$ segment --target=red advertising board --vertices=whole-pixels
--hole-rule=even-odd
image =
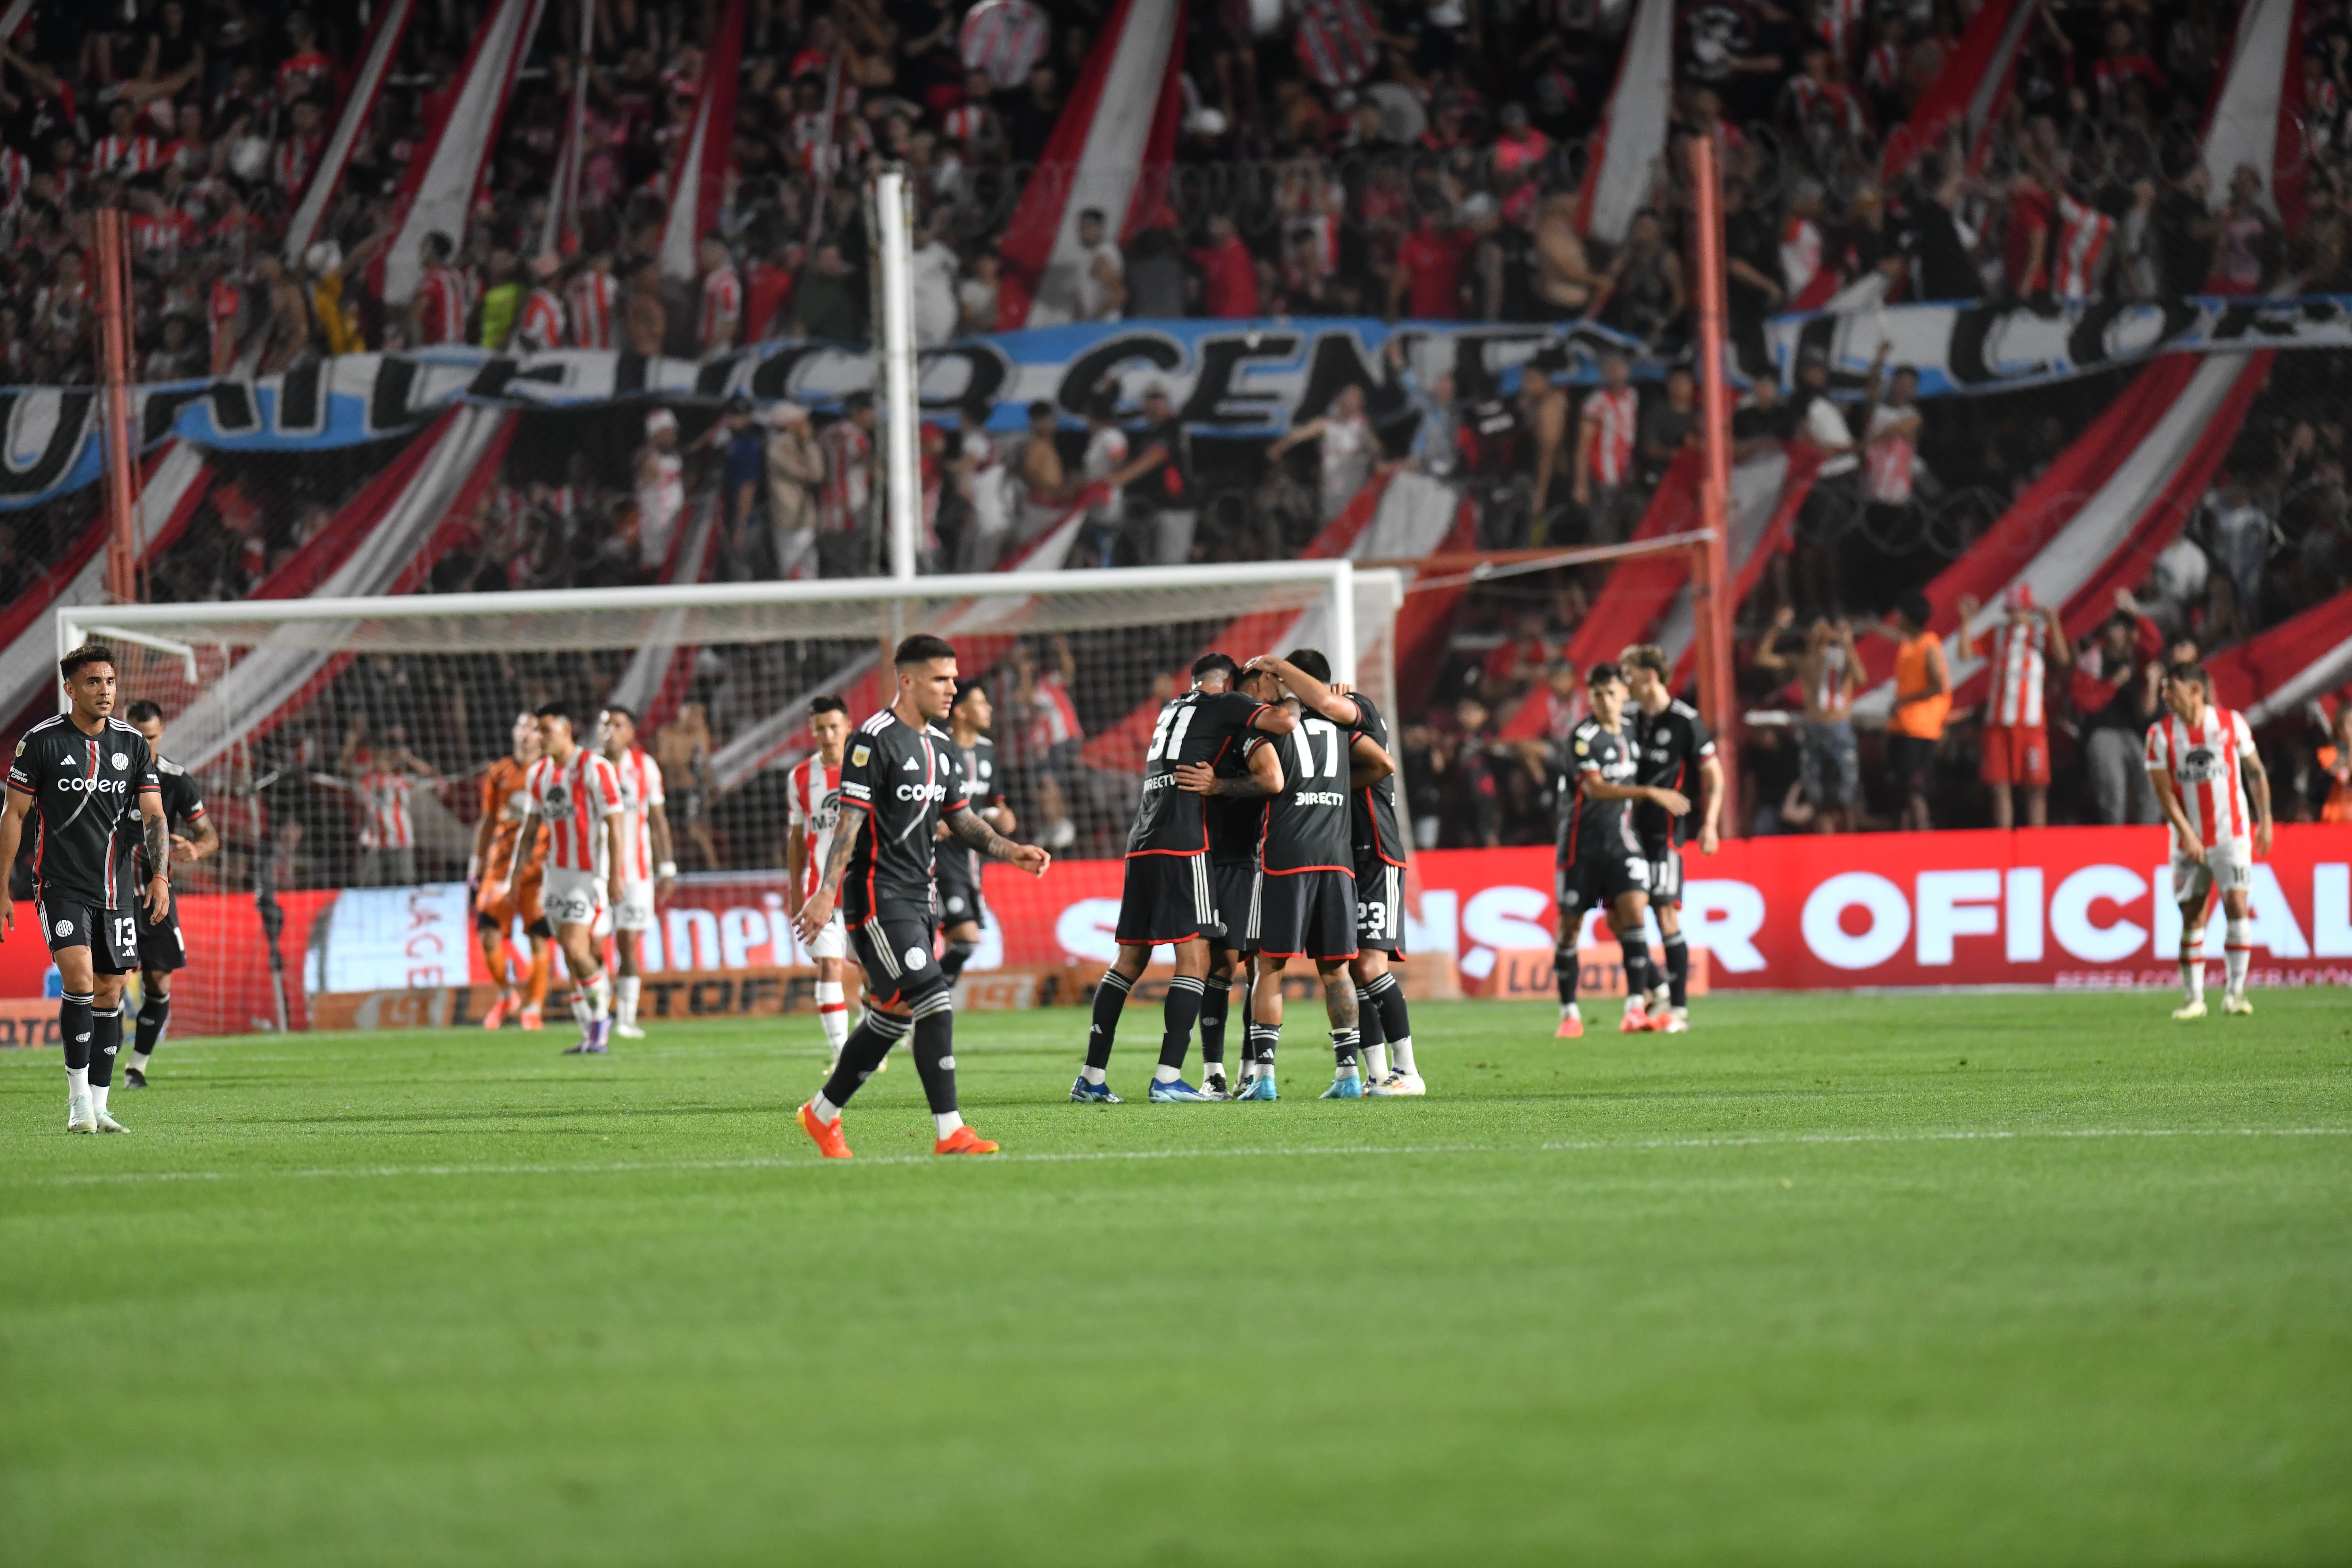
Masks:
[[[2179,916],[2169,896],[2164,829],[2119,827],[1780,837],[1727,844],[1712,858],[1687,854],[1684,928],[1717,987],[1787,989],[2004,984],[2094,988],[2173,984]],[[307,1026],[310,989],[352,992],[457,984],[460,952],[470,983],[488,979],[451,889],[281,894],[287,1001],[293,1027]],[[1417,855],[1408,881],[1408,952],[1470,993],[1523,994],[1556,940],[1549,849],[1531,847]],[[2352,826],[2282,826],[2273,853],[2258,864],[2251,900],[2254,981],[2266,984],[2352,984]],[[1110,960],[1123,867],[1117,861],[1065,861],[1038,879],[1001,866],[987,867],[985,890],[993,916],[970,972],[1070,970],[1087,980]],[[806,961],[784,918],[781,873],[693,878],[681,882],[647,944],[648,973],[707,975],[800,968]],[[197,895],[183,904],[193,963],[174,986],[174,1027],[192,1034],[254,1029],[275,1016],[264,939],[251,899]],[[39,997],[47,958],[26,909],[0,952],[0,998]],[[2217,963],[2223,944],[2216,910],[2205,950]]]

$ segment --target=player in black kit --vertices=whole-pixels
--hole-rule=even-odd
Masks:
[[[1559,816],[1557,892],[1559,931],[1555,962],[1561,1016],[1555,1037],[1580,1037],[1584,1030],[1576,998],[1579,975],[1578,946],[1586,909],[1601,908],[1622,947],[1628,994],[1621,1033],[1650,1028],[1644,1003],[1651,974],[1645,930],[1650,869],[1630,820],[1629,802],[1649,802],[1677,816],[1688,811],[1688,799],[1672,789],[1633,783],[1637,770],[1633,736],[1620,726],[1628,692],[1622,673],[1614,664],[1601,663],[1590,668],[1585,679],[1591,717],[1578,724],[1565,741],[1556,784]]]
[[[1250,737],[1251,752],[1275,748],[1286,777],[1268,803],[1248,931],[1255,954],[1248,1057],[1239,1100],[1276,1100],[1274,1063],[1282,1021],[1281,977],[1289,959],[1307,958],[1318,972],[1330,1025],[1337,1069],[1324,1098],[1362,1098],[1358,995],[1345,966],[1358,955],[1355,871],[1350,842],[1350,794],[1394,773],[1393,761],[1381,744],[1354,728],[1360,713],[1352,699],[1330,689],[1328,661],[1316,649],[1296,649],[1286,657],[1254,658],[1248,669],[1270,671],[1301,708],[1302,721],[1285,742],[1265,735]],[[1181,784],[1186,792],[1250,795],[1263,787],[1256,779],[1220,780],[1207,767],[1187,767]]]
[[[1173,943],[1176,965],[1164,1005],[1161,1052],[1148,1094],[1153,1102],[1201,1102],[1220,1098],[1184,1081],[1181,1068],[1204,997],[1211,940],[1221,932],[1223,917],[1212,889],[1209,828],[1202,797],[1179,787],[1180,768],[1213,768],[1218,759],[1237,752],[1247,737],[1291,733],[1297,726],[1297,715],[1233,690],[1202,689],[1200,676],[1219,656],[1209,656],[1195,665],[1195,685],[1162,707],[1146,756],[1140,800],[1125,861],[1122,900],[1115,932],[1120,954],[1103,976],[1094,995],[1085,1063],[1069,1093],[1075,1102],[1118,1103],[1106,1080],[1121,1011],[1133,983],[1147,966],[1154,945]]]
[[[1406,845],[1396,815],[1396,775],[1391,772],[1350,791],[1350,842],[1356,884],[1359,952],[1349,967],[1358,992],[1365,1094],[1374,1097],[1419,1097],[1427,1091],[1414,1062],[1408,1004],[1391,965],[1403,959],[1403,906]],[[1392,758],[1385,720],[1370,699],[1358,691],[1344,694],[1357,710],[1351,731]],[[1387,1058],[1393,1052],[1393,1071]]]
[[[797,1112],[801,1125],[827,1158],[851,1158],[841,1127],[841,1110],[897,1042],[908,1037],[937,1131],[936,1154],[992,1153],[999,1147],[965,1126],[958,1110],[952,1049],[952,987],[936,960],[935,832],[943,820],[958,842],[1041,876],[1051,861],[1044,848],[1015,845],[996,833],[971,806],[960,755],[939,722],[947,718],[958,690],[954,647],[937,637],[918,634],[900,642],[894,656],[897,700],[853,732],[840,775],[840,820],[819,885],[803,902],[793,922],[804,942],[814,942],[840,898],[850,939],[866,979],[866,1016],[848,1037],[826,1085]]]
[[[138,936],[142,972],[141,1006],[136,1017],[133,1048],[123,1078],[127,1089],[147,1088],[146,1068],[168,1026],[172,976],[187,963],[180,913],[175,906],[162,921],[149,921],[142,906]],[[163,709],[152,700],[131,703],[126,716],[148,743],[157,772],[173,860],[186,865],[202,859],[218,849],[219,839],[192,775],[160,754],[160,740],[164,727]],[[151,873],[142,854],[138,871],[142,880]]]
[[[1203,1091],[1222,1099],[1232,1090],[1225,1068],[1225,1040],[1235,985],[1239,986],[1243,1024],[1246,1030],[1250,993],[1247,921],[1255,889],[1267,797],[1280,790],[1283,776],[1276,748],[1260,747],[1244,758],[1243,746],[1229,749],[1212,766],[1216,778],[1256,777],[1262,792],[1252,795],[1212,795],[1203,801],[1210,848],[1212,890],[1220,921],[1220,933],[1212,940],[1200,1020]],[[1192,666],[1195,685],[1203,691],[1239,690],[1259,703],[1272,705],[1282,700],[1279,680],[1266,668],[1243,673],[1228,656],[1214,652]]]
[[[113,1059],[120,1048],[123,977],[139,965],[139,903],[152,921],[169,916],[168,836],[159,781],[146,741],[131,726],[111,716],[116,692],[116,665],[110,648],[86,644],[59,661],[70,710],[35,724],[18,742],[11,763],[5,811],[0,813],[0,867],[14,866],[27,817],[35,821],[37,916],[63,983],[59,1018],[68,1086],[68,1132],[122,1132],[106,1109]],[[0,941],[14,929],[15,910],[5,879],[0,879]],[[152,874],[142,889],[131,880],[133,847],[143,849]]]
[[[1648,902],[1656,918],[1664,949],[1666,973],[1663,981],[1654,973],[1647,1011],[1654,1026],[1670,1034],[1687,1031],[1688,950],[1678,923],[1683,894],[1682,843],[1696,816],[1699,853],[1712,857],[1718,847],[1723,772],[1711,734],[1695,709],[1671,696],[1672,661],[1657,645],[1639,645],[1626,648],[1620,660],[1633,706],[1631,714],[1637,756],[1637,784],[1668,787],[1688,798],[1697,792],[1698,809],[1677,816],[1649,801],[1635,803],[1632,812],[1635,834],[1652,870]]]
[[[982,899],[980,855],[975,849],[955,839],[943,822],[937,834],[939,917],[946,946],[940,965],[952,986],[979,946],[986,913]],[[986,734],[992,721],[992,708],[983,687],[977,679],[960,683],[950,714],[950,741],[958,752],[971,809],[1000,834],[1010,836],[1016,820],[1003,802],[996,768],[994,742]]]

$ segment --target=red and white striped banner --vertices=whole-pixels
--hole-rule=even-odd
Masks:
[[[1904,173],[1920,157],[1935,150],[1956,129],[1961,136],[1969,167],[1975,168],[2011,92],[2018,57],[2042,0],[1992,0],[1977,12],[1906,123],[1890,132],[1882,158],[1882,176],[1891,181]]]
[[[992,88],[1003,92],[1024,86],[1029,70],[1044,57],[1051,39],[1051,25],[1045,14],[1028,0],[982,0],[967,14],[959,32],[959,55],[966,69],[985,72]]]
[[[388,246],[378,259],[380,296],[387,305],[404,309],[415,293],[424,268],[419,250],[427,236],[438,232],[461,245],[475,195],[493,149],[516,77],[541,17],[544,0],[501,0],[474,39],[457,89],[411,163],[401,191],[401,216]]]
[[[744,23],[743,0],[727,0],[716,35],[709,43],[691,128],[670,175],[668,208],[659,254],[662,275],[672,281],[690,283],[698,277],[697,253],[700,239],[716,229],[724,200],[726,176],[730,156]]]
[[[360,67],[345,99],[333,131],[289,223],[283,254],[289,267],[297,265],[316,235],[359,136],[369,121],[415,6],[415,0],[387,0],[373,26]]]
[[[1675,0],[1642,0],[1620,60],[1618,73],[1591,152],[1579,199],[1577,220],[1580,233],[1614,244],[1622,243],[1635,214],[1648,202],[1660,159],[1665,154],[1673,96]]]
[[[1028,324],[1034,301],[1047,302],[1036,324],[1071,320],[1069,306],[1087,262],[1076,236],[1081,212],[1099,208],[1114,238],[1129,238],[1160,204],[1182,108],[1181,65],[1184,12],[1183,0],[1119,0],[1060,115],[999,247],[1003,263],[999,326],[1007,331]]]

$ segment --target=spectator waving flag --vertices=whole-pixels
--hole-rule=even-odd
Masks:
[[[728,0],[716,36],[708,53],[692,124],[671,174],[668,210],[659,253],[662,276],[674,281],[692,282],[698,274],[697,253],[700,238],[718,228],[735,121],[735,102],[743,34],[743,0]]]
[[[415,0],[389,0],[375,19],[362,59],[335,125],[289,225],[282,252],[289,265],[298,262],[313,240],[360,134],[373,115],[379,96],[415,8]]]
[[[1373,20],[1363,0],[1304,0],[1296,27],[1295,48],[1302,66],[1316,81],[1327,88],[1348,87],[1362,79],[1378,61],[1379,47]]]
[[[1623,241],[1636,212],[1647,204],[1657,165],[1666,148],[1668,118],[1673,100],[1674,0],[1641,0],[1588,165],[1578,205],[1578,226],[1586,235],[1615,244]]]
[[[1970,168],[1976,167],[2011,91],[2017,58],[2043,0],[1992,0],[1978,11],[1906,122],[1889,133],[1882,160],[1882,175],[1889,181],[1905,173],[1921,156],[1935,150],[1947,135],[1956,131],[1960,134]]]
[[[1038,285],[1049,268],[1082,266],[1078,225],[1081,213],[1098,208],[1121,241],[1137,232],[1159,205],[1182,110],[1181,50],[1184,6],[1177,0],[1121,0],[1096,43],[1045,148],[1035,177],[1030,180],[999,247],[1003,267],[998,325],[1006,331],[1024,325]]]
[[[959,33],[959,52],[966,69],[983,71],[993,88],[1008,91],[1023,85],[1030,69],[1044,57],[1050,39],[1050,25],[1043,12],[1028,0],[984,0],[967,14]]]
[[[544,0],[501,0],[475,37],[458,84],[411,163],[401,191],[401,216],[391,241],[380,258],[382,299],[387,305],[404,308],[415,293],[424,268],[420,250],[426,237],[436,232],[461,241],[476,192],[491,154],[516,77],[537,26]]]

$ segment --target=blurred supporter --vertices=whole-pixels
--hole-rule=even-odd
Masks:
[[[2071,679],[2071,700],[2081,719],[2084,760],[2097,822],[2150,824],[2159,821],[2157,801],[2145,767],[2145,736],[2160,713],[2162,668],[2156,657],[2158,635],[2125,593],[2119,593],[2119,607],[2101,626],[2091,646],[2077,658]]]
[[[1352,384],[1341,388],[1328,413],[1294,426],[1267,449],[1267,461],[1276,462],[1294,447],[1313,441],[1318,453],[1318,518],[1328,523],[1341,512],[1370,477],[1380,454],[1380,445],[1364,413],[1365,402],[1361,386]]]
[[[765,453],[768,516],[774,555],[775,574],[780,578],[806,578],[816,574],[819,499],[827,474],[824,451],[816,439],[807,410],[790,401],[779,401],[767,411],[771,430]]]
[[[1930,804],[1934,763],[1952,703],[1952,685],[1941,638],[1929,629],[1930,605],[1925,594],[1913,593],[1897,604],[1893,621],[1864,627],[1895,643],[1893,704],[1886,740],[1887,770],[1899,805],[1901,827],[1921,832],[1934,826]]]
[[[2052,777],[2046,704],[2049,664],[2068,669],[2074,658],[2056,606],[2038,607],[2029,588],[2021,583],[2005,595],[2005,619],[1991,632],[1985,656],[1989,683],[1980,744],[1982,781],[1990,787],[1993,826],[2005,829],[2015,826],[2014,789],[2024,791],[2026,826],[2046,826],[2048,787]],[[1976,658],[1978,600],[1963,595],[1956,604],[1959,618],[1958,650],[1963,658]]]
[[[1801,788],[1812,831],[1832,832],[1860,826],[1856,816],[1862,803],[1859,752],[1852,711],[1859,683],[1861,662],[1850,623],[1816,616],[1806,632],[1801,650],[1791,656],[1777,646],[1778,637],[1794,626],[1794,610],[1783,605],[1772,622],[1772,633],[1756,647],[1756,667],[1780,679],[1794,679],[1801,690],[1802,719],[1798,730]]]

